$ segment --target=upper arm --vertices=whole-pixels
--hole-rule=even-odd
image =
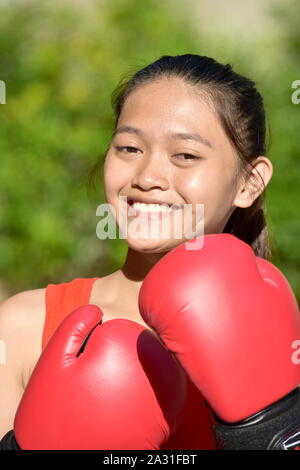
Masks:
[[[17,294],[9,298],[0,304],[0,440],[13,426],[14,418],[26,384],[25,381],[26,374],[33,362],[38,359],[40,352],[39,344],[42,333],[43,314],[41,301],[43,296],[44,289],[38,289],[30,291],[25,291]]]

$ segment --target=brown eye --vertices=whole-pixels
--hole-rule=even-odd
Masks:
[[[125,149],[131,149],[131,151],[127,152],[127,151],[124,153],[131,153],[132,150],[136,151],[137,149],[135,147],[125,146],[116,146],[116,149],[121,152]]]
[[[183,159],[185,161],[192,160],[196,159],[197,160],[201,158],[190,154],[184,153],[180,154],[177,154],[176,157],[181,156],[188,157]]]

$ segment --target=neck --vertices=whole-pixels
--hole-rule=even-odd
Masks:
[[[152,268],[166,253],[143,253],[135,251],[129,248],[127,254],[124,264],[121,269],[122,275],[128,280],[141,285],[144,279],[148,273]]]
[[[122,303],[125,305],[130,306],[130,311],[137,310],[138,308],[137,301],[140,289],[147,274],[156,263],[165,253],[145,253],[137,252],[129,248],[127,254],[124,264],[119,270],[115,272],[115,286],[114,291],[117,299],[122,299]]]
[[[116,305],[120,308],[132,318],[140,317],[138,310],[138,302],[137,302],[140,289],[146,276],[151,269],[166,252],[158,253],[141,253],[128,248],[128,250],[125,261],[122,267],[110,275],[110,286],[108,289],[111,295],[109,303]]]

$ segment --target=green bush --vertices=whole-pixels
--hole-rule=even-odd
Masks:
[[[274,262],[283,270],[299,297],[298,276],[300,271],[298,197],[299,168],[297,142],[300,108],[290,103],[291,82],[297,78],[298,61],[286,53],[292,43],[299,58],[299,33],[295,31],[293,39],[284,32],[279,42],[282,53],[269,62],[262,42],[246,52],[215,34],[209,37],[203,35],[193,20],[192,11],[186,12],[181,1],[161,2],[157,0],[100,1],[79,5],[35,1],[0,3],[0,79],[5,81],[7,89],[6,104],[0,106],[0,146],[1,160],[0,225],[1,229],[0,248],[0,279],[8,294],[44,286],[51,282],[62,282],[78,277],[100,276],[117,268],[125,257],[126,245],[120,240],[98,240],[95,232],[97,223],[96,208],[103,200],[103,189],[100,177],[95,200],[89,200],[86,185],[89,170],[106,149],[113,129],[113,118],[110,101],[112,92],[121,78],[161,56],[189,53],[212,55],[219,61],[232,63],[237,71],[254,79],[265,98],[273,135],[273,143],[270,154],[276,170],[268,194],[268,214],[277,250]],[[280,16],[279,23],[283,27],[291,20],[287,14]],[[261,53],[265,53],[265,61],[261,60]]]

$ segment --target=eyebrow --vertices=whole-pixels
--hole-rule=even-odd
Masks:
[[[186,133],[180,132],[178,133],[171,133],[170,132],[169,137],[185,140],[194,140],[203,144],[211,148],[213,148],[213,147],[210,141],[204,137],[198,134],[194,133]],[[116,135],[120,133],[127,133],[136,134],[142,137],[143,133],[140,129],[138,129],[130,126],[126,126],[124,125],[114,130],[112,134],[112,138]]]

